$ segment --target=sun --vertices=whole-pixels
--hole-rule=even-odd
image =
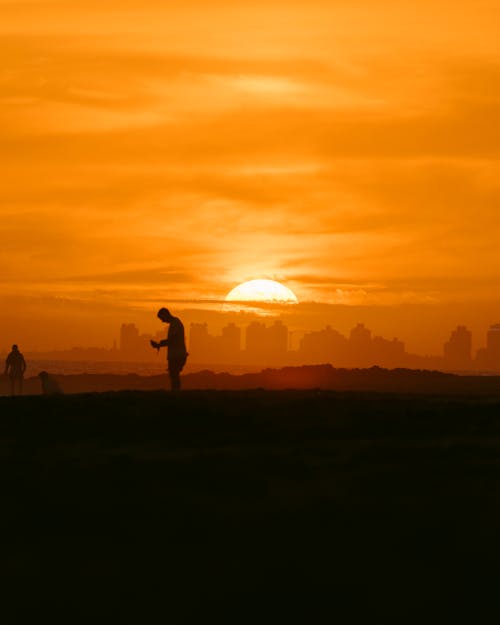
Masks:
[[[298,300],[295,294],[287,287],[276,281],[264,279],[257,279],[242,283],[231,290],[224,300],[229,303],[234,302],[258,302],[276,304],[297,304]]]

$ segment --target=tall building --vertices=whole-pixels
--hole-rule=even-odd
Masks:
[[[281,320],[277,320],[273,325],[266,329],[267,337],[267,342],[268,348],[276,359],[284,361],[288,350],[288,330]]]
[[[399,367],[403,366],[405,358],[405,344],[397,338],[390,340],[376,335],[371,342],[371,353],[373,361],[373,364],[385,367]]]
[[[189,353],[192,360],[197,360],[201,362],[210,362],[210,357],[213,351],[212,344],[213,337],[210,336],[208,332],[208,327],[207,323],[191,323],[190,327],[189,342]]]
[[[245,349],[249,358],[253,360],[258,360],[263,358],[266,352],[266,328],[264,324],[259,322],[253,322],[246,328],[245,339]]]
[[[364,323],[358,323],[356,327],[351,330],[350,335],[350,340],[353,345],[355,344],[357,345],[364,346],[369,344],[371,340],[371,331],[365,327]]]
[[[319,331],[313,331],[305,334],[300,341],[299,350],[299,356],[302,362],[309,364],[314,364],[331,363],[337,366],[342,366],[346,360],[348,340],[342,334],[328,325],[327,327]]]
[[[478,368],[485,371],[500,371],[500,324],[495,324],[489,327],[487,334],[487,343],[486,348],[479,349],[477,353],[476,362]]]
[[[125,354],[132,355],[140,349],[141,343],[139,335],[139,331],[137,327],[133,323],[125,324],[125,323],[121,325],[120,334],[120,351]]]
[[[241,348],[241,329],[233,323],[231,323],[222,329],[222,333],[220,339],[220,347],[223,353],[229,356],[232,355],[239,355]]]
[[[221,336],[213,336],[209,334],[207,323],[192,323],[190,327],[189,344],[189,351],[191,360],[200,363],[211,363],[236,364],[240,362],[241,354],[241,329],[232,323],[223,328]]]
[[[288,348],[288,328],[280,321],[276,321],[272,327],[266,327],[263,323],[257,322],[253,322],[246,328],[245,352],[246,358],[251,362],[255,364],[260,364],[264,366],[268,364],[284,364],[287,356]]]
[[[490,356],[496,363],[500,364],[500,324],[495,324],[490,327],[487,334],[487,350]]]
[[[376,365],[380,366],[393,367],[403,366],[406,358],[405,347],[404,343],[396,338],[389,340],[379,336],[372,337],[371,331],[362,324],[358,324],[351,332],[348,339],[337,331],[328,326],[320,331],[316,331],[305,334],[301,341],[298,353],[302,362],[310,364],[330,363],[337,367],[355,367]]]
[[[358,323],[356,327],[351,330],[349,340],[349,350],[354,362],[358,366],[365,366],[371,364],[377,364],[373,361],[372,354],[372,348],[371,331],[366,328],[363,323]]]
[[[148,334],[140,334],[138,328],[132,323],[125,323],[121,325],[120,331],[119,350],[120,358],[124,358],[128,360],[143,361],[147,361],[154,358],[154,351],[151,349],[150,342],[153,339],[158,341],[166,337],[163,331],[159,337],[159,333],[155,336]]]
[[[467,370],[471,368],[472,360],[472,333],[464,326],[459,326],[451,333],[450,338],[444,345],[444,353],[445,365],[453,369],[461,370]]]

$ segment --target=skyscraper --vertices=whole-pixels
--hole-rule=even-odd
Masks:
[[[125,323],[121,325],[120,332],[120,351],[128,355],[132,355],[140,349],[141,343],[139,336],[139,331],[137,327],[133,323],[125,324]]]
[[[464,326],[460,325],[452,332],[449,339],[444,345],[444,357],[446,366],[455,369],[470,369],[472,361],[472,333]]]
[[[495,368],[500,367],[500,324],[495,324],[490,327],[487,334],[487,350],[489,358]]]

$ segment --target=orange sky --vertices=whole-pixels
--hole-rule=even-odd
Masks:
[[[124,0],[0,1],[0,123],[1,127],[0,230],[1,289],[0,347],[23,339],[38,347],[102,343],[122,320],[152,321],[158,304],[173,302],[172,308],[210,307],[240,281],[257,277],[281,280],[303,301],[323,303],[316,323],[334,323],[337,304],[366,307],[368,319],[381,319],[378,331],[398,334],[412,346],[406,325],[397,328],[398,306],[414,307],[416,324],[428,305],[444,325],[465,321],[484,334],[487,323],[500,322],[500,210],[500,3],[490,2],[365,0],[268,2]],[[447,336],[429,331],[418,345],[431,351]],[[460,302],[461,318],[449,312]],[[357,307],[353,322],[364,320]],[[393,312],[382,323],[385,306]]]

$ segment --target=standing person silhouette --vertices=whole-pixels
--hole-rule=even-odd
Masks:
[[[9,375],[11,382],[11,395],[16,395],[16,385],[20,395],[23,391],[23,379],[26,368],[26,363],[24,358],[17,345],[13,344],[11,353],[7,357],[5,364],[5,375]]]
[[[157,314],[158,318],[164,323],[169,324],[167,339],[159,342],[153,341],[150,342],[152,347],[158,350],[162,347],[168,347],[167,357],[168,369],[172,391],[180,391],[181,387],[180,374],[186,362],[188,354],[186,348],[184,327],[180,319],[172,315],[169,310],[165,308],[161,308]]]

